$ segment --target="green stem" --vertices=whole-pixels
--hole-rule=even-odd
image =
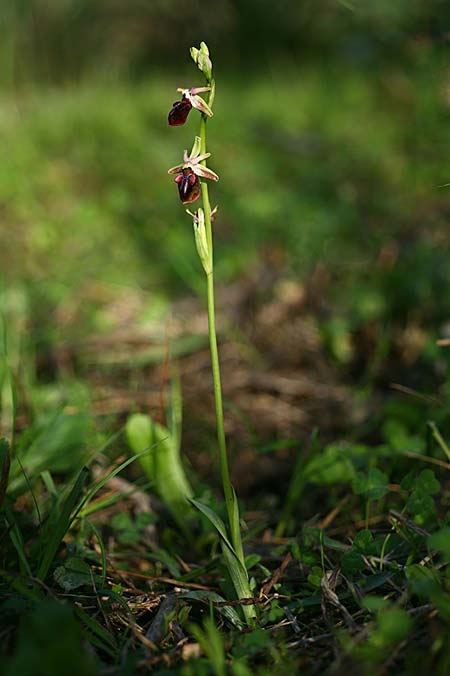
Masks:
[[[207,277],[207,292],[208,314],[211,360],[215,401],[215,407],[217,423],[217,431],[219,450],[221,474],[227,509],[227,512],[230,517],[233,499],[229,472],[224,423],[220,370],[215,322],[215,313],[214,280],[212,271]]]
[[[207,181],[201,180],[201,190],[207,243],[210,263],[207,274],[207,296],[209,335],[214,394],[221,476],[226,506],[231,542],[239,562],[236,562],[232,556],[232,564],[229,559],[228,545],[222,543],[224,550],[224,555],[238,598],[251,598],[251,592],[245,563],[239,519],[239,513],[237,499],[230,480],[224,421],[220,369],[216,329],[215,312],[213,239],[211,217],[211,208]],[[206,154],[206,128],[207,116],[202,113],[200,125],[200,154]],[[253,625],[256,615],[254,605],[243,605],[243,612],[248,625]],[[209,103],[213,101],[215,90],[214,79],[207,83],[211,88]],[[206,160],[201,163],[206,167]]]
[[[214,285],[213,242],[210,204],[208,186],[206,181],[201,181],[202,199],[205,218],[205,224],[207,240],[211,262],[211,271],[207,276],[207,294],[208,316],[210,346],[216,417],[221,476],[229,524],[232,543],[242,563],[244,563],[242,541],[239,527],[236,527],[234,515],[234,496],[230,478],[224,423],[222,392],[215,317],[215,298]],[[206,152],[206,116],[202,115],[200,126],[201,150],[202,154]]]

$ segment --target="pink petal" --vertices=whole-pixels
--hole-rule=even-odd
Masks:
[[[203,153],[205,154],[201,154],[194,157],[189,158],[189,162],[194,165],[194,164],[198,164],[211,156],[211,153]]]
[[[193,172],[197,175],[203,178],[205,178],[214,181],[218,181],[219,179],[218,175],[216,173],[209,169],[201,165],[196,165],[192,167]]]
[[[206,92],[211,90],[211,87],[207,86],[208,87],[200,87],[192,88],[189,90],[190,94],[194,94],[193,95],[203,92]]]
[[[211,117],[213,116],[213,112],[208,105],[200,96],[194,95],[187,96],[192,106],[208,116]]]
[[[171,174],[178,173],[184,168],[184,164],[180,164],[168,170],[168,174]]]

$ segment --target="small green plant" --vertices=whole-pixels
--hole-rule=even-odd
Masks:
[[[173,412],[170,428],[164,426],[153,421],[148,415],[136,413],[130,416],[126,425],[126,431],[128,442],[135,455],[151,448],[151,452],[140,455],[140,463],[155,490],[170,510],[173,517],[181,529],[187,532],[188,526],[189,507],[187,500],[192,497],[193,493],[185,474],[180,458],[181,436],[180,432],[181,422],[181,411],[179,416]],[[176,398],[176,402],[181,406],[181,399]]]
[[[168,117],[169,126],[182,126],[193,107],[201,113],[199,133],[195,138],[191,153],[184,152],[182,163],[170,169],[168,174],[174,174],[182,204],[190,204],[201,197],[202,205],[195,213],[188,212],[192,217],[197,251],[206,276],[209,335],[214,391],[220,468],[228,520],[228,530],[218,516],[208,507],[195,500],[191,501],[211,522],[218,531],[227,568],[239,599],[250,598],[251,594],[244,556],[240,528],[238,503],[230,478],[224,423],[221,381],[215,315],[214,268],[212,221],[216,211],[211,209],[209,194],[208,180],[219,181],[218,175],[206,166],[206,161],[211,155],[207,152],[206,133],[207,120],[213,116],[213,104],[215,96],[215,81],[208,47],[202,42],[199,49],[191,47],[191,57],[206,79],[206,87],[180,88],[181,99],[174,103]],[[243,605],[246,620],[250,623],[254,620],[255,613],[253,605]],[[204,93],[207,101],[198,95]]]
[[[223,636],[217,628],[212,617],[205,619],[203,629],[196,625],[191,624],[190,627],[191,634],[195,637],[205,654],[208,658],[216,676],[225,676],[226,672],[226,657]]]

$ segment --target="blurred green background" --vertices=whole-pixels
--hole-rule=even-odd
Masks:
[[[442,524],[450,492],[444,483],[437,513],[432,497],[440,488],[429,468],[415,479],[418,459],[448,468],[450,428],[450,4],[448,0],[26,0],[0,0],[0,437],[19,432],[8,485],[14,500],[5,522],[24,574],[22,550],[49,564],[64,535],[53,519],[58,509],[70,523],[59,487],[85,464],[92,465],[94,482],[131,453],[117,429],[137,410],[161,423],[180,422],[178,380],[180,374],[183,404],[183,460],[196,495],[212,507],[219,474],[215,457],[216,439],[202,268],[195,249],[192,227],[167,168],[177,165],[198,131],[199,115],[193,110],[185,126],[169,129],[166,116],[178,95],[176,89],[204,84],[188,53],[203,40],[209,45],[217,83],[214,116],[208,123],[209,164],[221,177],[209,192],[219,211],[214,224],[218,319],[226,420],[233,484],[254,510],[246,536],[262,552],[272,548],[269,526],[295,533],[295,576],[279,599],[299,596],[299,570],[322,595],[322,617],[301,615],[300,625],[321,640],[312,656],[315,671],[351,644],[377,653],[377,674],[397,667],[406,626],[416,646],[408,661],[416,667],[421,654],[434,661],[447,643],[438,623],[449,616],[444,587],[436,586],[445,569],[425,535]],[[328,569],[339,570],[346,555],[362,557],[388,584],[385,601],[399,589],[397,638],[383,644],[382,626],[360,643],[352,622],[347,641],[339,616],[339,644],[322,643],[336,619],[325,611],[339,577],[329,579]],[[99,505],[99,530],[108,551],[153,549],[157,576],[167,568],[174,579],[186,570],[164,511],[155,531],[162,548],[143,538],[145,511],[124,502],[111,513],[108,493]],[[42,631],[33,643],[37,629],[73,622],[67,608],[31,614],[7,673],[20,673],[16,665],[41,663]],[[302,527],[339,522],[336,534],[347,543],[370,517],[379,535],[374,543],[369,531],[337,562],[333,541],[299,539]],[[102,589],[83,603],[92,616],[109,619],[94,645],[101,647],[111,626],[117,632],[120,654],[132,656],[128,614],[122,624],[106,610]],[[414,568],[430,572],[429,597],[422,573],[411,577],[410,592],[421,605],[411,634],[404,572]],[[22,586],[5,535],[1,567],[13,573],[15,596],[32,599],[28,576]],[[261,568],[268,591],[285,571],[278,545]],[[80,535],[67,541],[67,555],[89,556],[91,529],[84,515]],[[9,651],[13,634],[8,624],[25,611],[3,603],[2,651]],[[391,504],[404,514],[389,545],[386,524]],[[210,541],[197,531],[185,554],[195,560]],[[197,573],[214,586],[215,551]],[[367,585],[369,566],[347,589],[377,590]],[[296,607],[286,621],[276,600],[270,620],[286,628]],[[136,462],[125,474],[140,486],[146,480]],[[431,616],[429,650],[419,627]],[[158,588],[145,580],[145,603]],[[290,646],[313,646],[296,633]],[[349,669],[339,656],[332,669]],[[57,545],[49,559],[47,537]],[[134,570],[139,558],[122,563]],[[384,631],[395,635],[393,619]],[[153,614],[152,604],[137,619]]]
[[[217,81],[215,116],[208,126],[211,166],[222,178],[210,191],[221,209],[216,224],[216,263],[219,285],[260,275],[270,267],[275,277],[313,286],[309,309],[318,319],[327,356],[342,368],[343,377],[358,382],[370,376],[384,385],[395,379],[420,390],[446,389],[449,348],[436,347],[436,339],[450,334],[449,256],[450,172],[450,5],[444,0],[303,0],[273,3],[268,0],[217,0],[213,2],[162,0],[2,0],[0,55],[0,270],[2,311],[7,320],[14,360],[26,365],[29,384],[55,379],[45,359],[48,350],[81,340],[94,332],[107,333],[119,324],[138,326],[167,315],[172,299],[203,290],[203,275],[193,244],[192,229],[166,169],[180,162],[182,149],[190,147],[199,123],[194,110],[184,128],[169,129],[166,117],[179,87],[203,84],[189,57],[189,47],[205,39],[211,50]]]

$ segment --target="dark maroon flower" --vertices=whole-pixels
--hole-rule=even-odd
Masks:
[[[183,95],[182,100],[174,102],[173,106],[168,115],[168,122],[170,126],[179,126],[185,123],[189,113],[192,108],[191,102]]]
[[[199,197],[201,190],[199,178],[189,167],[185,167],[181,171],[174,179],[178,186],[180,198],[183,204],[188,204],[194,202]]]
[[[207,167],[200,163],[210,157],[210,153],[199,154],[201,142],[200,137],[196,137],[190,156],[185,149],[182,163],[168,170],[168,174],[177,174],[174,179],[178,186],[181,201],[185,204],[193,202],[200,196],[201,188],[199,178],[216,181],[220,180],[217,174]]]
[[[210,117],[213,115],[212,111],[206,102],[197,94],[204,92],[210,91],[211,87],[199,87],[195,88],[185,89],[179,88],[178,91],[183,95],[180,101],[174,102],[173,106],[168,115],[168,121],[170,126],[179,126],[185,123],[190,111],[193,107]]]

